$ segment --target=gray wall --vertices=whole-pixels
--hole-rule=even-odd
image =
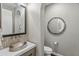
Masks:
[[[58,43],[59,41],[58,52],[59,53],[63,55],[79,55],[79,4],[75,3],[77,4],[72,4],[74,3],[70,4],[72,3],[68,4],[64,3],[66,4],[51,4],[46,7],[45,17],[46,19],[45,20],[46,24],[45,22],[46,26],[44,27],[46,27],[45,38],[45,45],[47,45],[53,48],[53,42],[57,41]],[[53,17],[60,17],[64,19],[66,23],[66,29],[64,33],[60,35],[51,35],[48,31],[46,25],[47,27],[47,22]]]
[[[42,30],[41,27],[41,4],[37,3],[30,3],[32,4],[28,4],[27,7],[27,18],[28,22],[26,23],[28,23],[28,27],[29,37],[30,39],[28,40],[36,44],[37,45],[36,50],[36,55],[40,56],[44,54],[43,49],[43,45],[44,47],[43,42],[44,44],[44,38],[42,41],[41,30]]]

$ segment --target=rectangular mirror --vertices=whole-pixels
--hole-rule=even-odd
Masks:
[[[2,29],[3,37],[16,35],[25,34],[26,34],[26,8],[22,5],[15,3],[2,3],[1,6],[1,18],[2,22],[1,20],[2,24],[1,22],[2,26]]]

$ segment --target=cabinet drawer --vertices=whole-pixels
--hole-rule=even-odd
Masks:
[[[32,49],[27,52],[26,52],[20,56],[35,56],[36,54],[36,48],[34,48]]]

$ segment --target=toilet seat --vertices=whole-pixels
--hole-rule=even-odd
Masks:
[[[51,55],[52,51],[53,51],[52,48],[45,46],[44,47],[44,53],[48,55]]]

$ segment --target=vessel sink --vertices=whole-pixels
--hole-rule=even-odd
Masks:
[[[9,50],[10,52],[14,52],[22,49],[26,46],[27,42],[18,42],[14,44],[12,44],[9,46]]]

